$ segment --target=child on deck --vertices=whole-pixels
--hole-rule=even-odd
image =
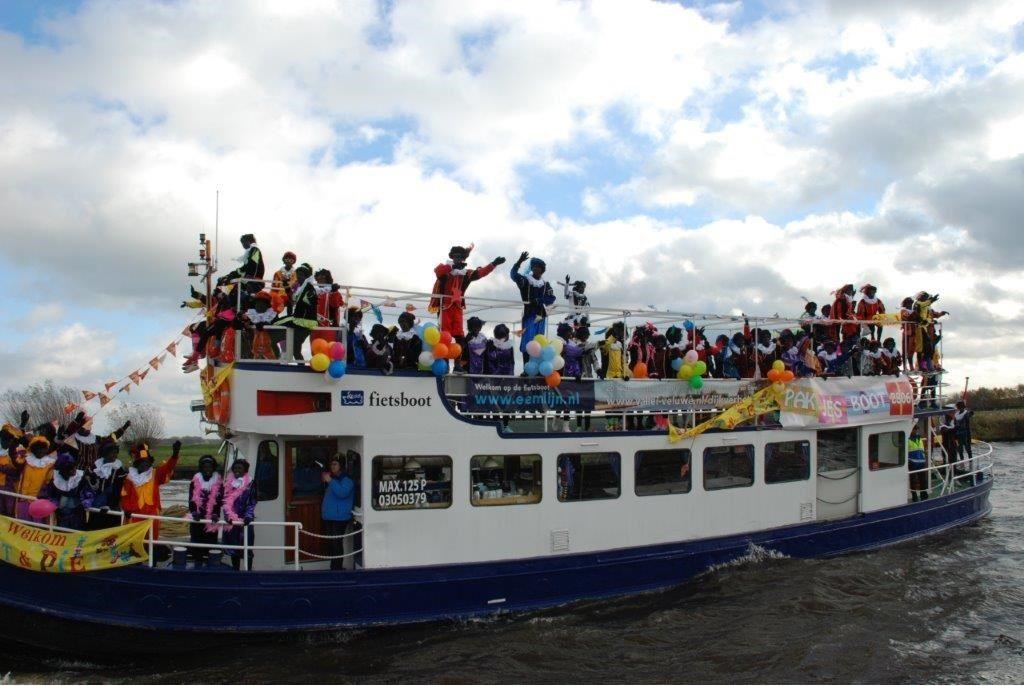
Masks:
[[[469,374],[484,374],[486,366],[486,356],[488,345],[488,339],[482,332],[482,328],[485,322],[476,316],[470,317],[466,323],[468,331],[463,349],[464,367]]]
[[[232,546],[253,545],[254,537],[252,522],[257,501],[255,489],[249,471],[249,462],[242,458],[234,459],[231,468],[231,476],[224,480],[221,491],[221,507],[224,519],[228,524],[224,525],[223,544]],[[228,550],[233,568],[238,571],[242,567],[243,551],[239,549]],[[247,569],[252,570],[253,552],[250,548],[247,557]]]
[[[411,312],[404,312],[398,316],[398,324],[399,330],[394,334],[393,347],[394,369],[414,370],[418,368],[418,359],[423,350],[423,345],[414,328],[415,318]]]
[[[383,324],[376,323],[371,328],[370,337],[371,341],[366,351],[366,362],[368,368],[381,370],[387,376],[393,372],[393,351],[390,344],[390,332]]]
[[[215,458],[207,453],[198,460],[198,471],[193,477],[190,483],[188,507],[188,518],[194,521],[189,524],[190,542],[211,545],[218,543],[218,527],[215,523],[219,518],[218,504],[222,481],[220,475],[216,473],[217,465]],[[190,550],[197,563],[202,563],[207,560],[210,549],[197,547]],[[210,520],[212,523],[201,523],[200,520]]]
[[[120,496],[122,511],[127,515],[143,514],[148,515],[161,515],[160,487],[170,481],[179,458],[182,441],[175,441],[172,447],[172,455],[154,469],[152,456],[148,444],[140,443],[131,446],[130,453],[133,459],[133,464],[124,480]],[[159,538],[159,520],[152,520],[152,537],[154,541]],[[133,521],[147,521],[144,519],[129,518]]]
[[[94,495],[87,482],[84,471],[77,468],[75,458],[66,453],[60,453],[56,459],[51,481],[40,497],[45,497],[56,505],[55,518],[57,526],[78,530],[85,529],[85,508],[92,507]]]
[[[497,324],[494,329],[494,334],[488,343],[486,354],[486,373],[499,376],[512,376],[514,372],[514,358],[511,341],[509,339],[510,332],[507,326],[503,324]]]
[[[860,290],[863,296],[856,306],[856,315],[857,319],[867,322],[866,327],[870,340],[875,341],[880,341],[882,334],[882,325],[873,323],[875,315],[886,313],[884,303],[876,297],[877,289],[873,284],[865,284]]]
[[[807,333],[812,335],[813,323],[821,318],[817,313],[817,303],[811,301],[807,301],[804,310],[800,315],[799,319],[802,329]]]
[[[271,293],[271,305],[273,310],[279,314],[287,309],[290,313],[291,295],[298,282],[298,278],[295,267],[297,259],[295,253],[289,251],[284,253],[282,258],[283,266],[273,274]]]
[[[555,303],[555,297],[550,283],[542,278],[547,264],[539,258],[530,258],[528,269],[520,273],[521,264],[529,257],[529,252],[523,251],[514,265],[510,274],[512,281],[517,285],[523,306],[520,348],[524,364],[529,361],[529,355],[526,351],[526,347],[537,335],[545,333],[547,320],[547,307]]]

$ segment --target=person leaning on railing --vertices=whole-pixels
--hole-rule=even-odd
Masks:
[[[122,511],[128,516],[140,514],[145,515],[161,515],[160,487],[170,481],[178,461],[182,444],[181,441],[174,441],[172,448],[172,456],[154,468],[152,456],[148,444],[138,443],[132,446],[130,450],[133,462],[123,483],[120,496]],[[159,520],[152,520],[152,539],[156,541],[159,537]]]

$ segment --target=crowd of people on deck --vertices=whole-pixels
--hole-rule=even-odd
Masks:
[[[554,335],[562,341],[563,377],[581,379],[674,378],[673,360],[694,351],[710,379],[764,378],[777,360],[796,376],[849,376],[898,374],[913,370],[928,377],[942,372],[937,321],[947,313],[933,307],[940,297],[923,291],[902,300],[897,316],[889,315],[873,284],[844,284],[832,293],[832,301],[820,307],[811,301],[791,324],[754,323],[742,317],[742,330],[708,336],[705,327],[687,321],[661,330],[650,322],[628,328],[624,320],[592,331],[586,282],[566,276],[564,282],[548,282],[546,262],[523,251],[508,272],[522,304],[522,317],[515,332],[502,322],[485,334],[486,322],[476,315],[465,318],[467,289],[507,261],[501,256],[476,267],[470,265],[473,246],[452,246],[446,260],[435,267],[432,295],[427,311],[458,348],[453,371],[472,374],[513,375],[516,368],[514,338],[524,365],[531,359],[527,347],[537,334],[549,335],[549,315],[556,306],[555,284],[561,288],[568,312],[554,327]],[[379,304],[349,302],[329,270],[298,262],[295,253],[288,251],[267,285],[262,254],[252,233],[240,238],[244,251],[238,268],[219,279],[210,304],[197,290],[182,306],[207,307],[212,316],[193,326],[193,352],[183,367],[192,372],[202,356],[233,360],[235,331],[241,331],[246,358],[275,359],[286,353],[284,327],[294,331],[291,353],[296,360],[303,360],[302,345],[308,340],[338,340],[343,322],[348,366],[384,371],[421,369],[421,354],[431,348],[421,339],[415,307],[408,304],[393,326],[385,326]],[[363,317],[367,311],[377,320],[366,331]],[[898,333],[886,337],[885,326],[898,327]]]

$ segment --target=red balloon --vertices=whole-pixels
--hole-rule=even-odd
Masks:
[[[462,347],[457,343],[453,342],[448,345],[448,358],[453,360],[461,357],[462,351]]]
[[[549,375],[544,378],[548,387],[555,388],[560,384],[561,380],[561,376],[558,371],[554,371]]]
[[[440,360],[447,359],[449,353],[448,346],[443,343],[438,343],[433,347],[432,352],[434,356],[435,360]]]
[[[328,354],[330,359],[334,361],[346,359],[346,352],[344,344],[340,342],[333,342],[329,344]]]
[[[453,339],[452,335],[449,332],[445,331],[441,333],[440,344],[448,345],[452,343]]]
[[[45,499],[38,499],[29,503],[28,511],[29,515],[34,519],[38,520],[45,519],[51,515],[56,509],[56,504],[49,500]]]

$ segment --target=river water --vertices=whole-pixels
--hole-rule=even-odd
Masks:
[[[973,526],[875,552],[827,560],[791,560],[758,555],[712,572],[678,589],[619,600],[588,603],[535,614],[475,622],[356,632],[248,646],[239,645],[228,635],[201,654],[165,655],[154,645],[155,660],[112,666],[44,657],[12,646],[0,648],[0,667],[10,682],[244,682],[322,683],[345,682],[524,682],[547,683],[608,682],[1021,682],[1024,678],[1024,481],[1019,471],[1024,443],[1006,443],[995,446],[996,482],[992,495],[993,515]]]

